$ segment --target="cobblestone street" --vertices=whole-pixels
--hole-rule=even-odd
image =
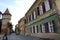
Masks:
[[[39,40],[39,38],[29,37],[29,36],[17,35],[15,33],[11,33],[13,34],[7,36],[7,40]]]

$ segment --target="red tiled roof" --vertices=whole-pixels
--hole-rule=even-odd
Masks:
[[[4,13],[7,14],[9,14],[10,13],[8,9],[8,7]]]
[[[6,15],[11,15],[8,9],[8,7],[4,13]]]

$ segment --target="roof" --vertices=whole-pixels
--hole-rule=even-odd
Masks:
[[[11,15],[8,9],[8,7],[5,12],[4,11],[3,15]]]

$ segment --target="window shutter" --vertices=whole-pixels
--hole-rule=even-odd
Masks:
[[[31,22],[32,20],[32,13],[31,15]]]
[[[39,7],[37,7],[37,9],[38,17],[40,15],[39,11]]]
[[[33,26],[33,33],[35,33],[35,26]]]
[[[60,25],[60,17],[59,15],[58,22],[59,27]]]
[[[28,18],[26,18],[26,23],[28,23]]]
[[[32,18],[34,21],[34,14],[32,12]]]
[[[46,23],[44,24],[45,28],[45,32],[48,33],[49,32],[48,23]]]
[[[49,0],[50,9],[52,9],[52,0]]]
[[[31,20],[31,14],[29,17],[29,23]]]
[[[57,32],[57,29],[55,24],[53,20],[52,20],[54,32]]]
[[[28,18],[28,24],[29,22],[29,16]]]
[[[47,12],[46,11],[44,2],[42,2],[43,13]]]
[[[24,21],[25,25],[26,23],[26,18]]]
[[[40,25],[40,30],[42,33],[42,25]]]
[[[38,15],[37,12],[38,14],[37,9],[37,8],[35,9],[36,13],[36,19]]]
[[[37,30],[37,34],[39,31],[38,26],[36,26]]]

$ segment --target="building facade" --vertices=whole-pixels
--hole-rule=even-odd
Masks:
[[[20,32],[20,34],[25,35],[25,17],[21,18],[18,22],[18,23],[19,27],[18,25]]]
[[[19,34],[19,29],[18,24],[16,24],[15,29],[15,33],[18,34]]]
[[[28,35],[42,38],[47,38],[51,39],[58,40],[60,39],[60,26],[58,26],[59,22],[58,24],[59,20],[59,15],[56,8],[57,8],[56,5],[55,1],[57,0],[36,0],[34,3],[25,15],[26,17],[25,21],[26,19],[26,30],[25,28],[26,32],[25,35]]]
[[[3,33],[9,34],[7,33],[9,33],[9,29],[8,24],[9,23],[11,19],[11,15],[7,7],[6,11],[2,14],[2,28],[1,28]]]

